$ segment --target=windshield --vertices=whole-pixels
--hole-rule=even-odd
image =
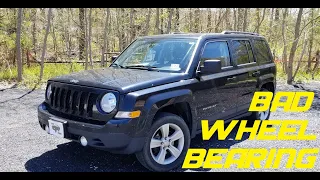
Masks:
[[[195,48],[196,40],[194,39],[139,39],[133,43],[119,56],[113,64],[118,67],[125,68],[142,68],[156,70],[160,71],[179,72],[184,72],[189,64],[191,56]]]

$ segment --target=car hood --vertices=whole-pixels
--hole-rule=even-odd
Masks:
[[[89,70],[86,70],[61,76],[58,76],[49,80],[49,81],[53,81],[71,84],[75,84],[93,87],[103,88],[115,90],[119,91],[121,93],[126,93],[142,89],[148,88],[165,84],[179,81],[187,78],[187,74],[178,73],[162,72],[152,71],[137,69],[124,69],[109,67],[109,68]]]

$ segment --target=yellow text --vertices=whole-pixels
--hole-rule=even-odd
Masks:
[[[250,133],[249,140],[316,140],[316,135],[310,134],[305,134],[308,124],[308,120],[270,120],[266,121],[256,120],[253,125],[254,126],[247,127],[247,120],[232,120],[225,129],[225,124],[223,120],[217,120],[210,129],[208,120],[201,120],[202,132],[202,136],[203,140],[209,140],[217,132],[218,136],[218,140],[224,140],[230,135],[232,131],[234,131],[236,126],[240,122],[239,127],[235,135],[235,140],[241,140],[244,133]]]
[[[286,163],[285,168],[290,169],[290,168],[309,169],[313,168],[315,164],[317,157],[318,152],[319,154],[319,148],[312,148],[296,150],[297,149],[242,149],[208,149],[208,153],[206,149],[188,149],[182,168],[190,168],[188,169],[201,168],[199,167],[212,169],[215,168],[229,168],[235,166],[238,168],[242,168],[247,169],[252,167],[258,169],[264,168],[269,169],[271,168],[276,169],[280,167],[280,163],[283,159]]]
[[[314,92],[279,92],[274,95],[272,92],[255,92],[249,108],[249,111],[265,111],[269,109],[269,107],[271,112],[275,111],[279,107],[283,107],[283,111],[286,112],[304,112],[310,109],[312,102],[314,98]],[[299,106],[299,103],[301,99],[301,97],[306,97],[306,100],[303,106]],[[283,101],[281,101],[281,98],[287,98]]]

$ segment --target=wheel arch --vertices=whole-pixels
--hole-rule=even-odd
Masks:
[[[261,90],[261,88],[265,88],[273,92],[275,92],[276,88],[276,80],[274,75],[272,74],[265,74],[267,75],[260,76],[258,80],[257,91]]]
[[[149,97],[146,101],[144,107],[144,111],[146,114],[146,121],[141,121],[141,125],[146,129],[150,128],[152,124],[155,120],[162,112],[166,112],[174,114],[180,116],[185,122],[189,128],[191,137],[194,137],[196,128],[196,123],[194,119],[195,113],[193,108],[191,108],[195,106],[193,104],[192,91],[188,89],[181,89],[154,95]]]

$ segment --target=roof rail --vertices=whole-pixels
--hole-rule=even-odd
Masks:
[[[171,34],[187,34],[184,32],[170,32],[172,33],[168,33]]]
[[[225,34],[245,34],[252,35],[261,36],[257,33],[249,32],[235,31],[224,31],[220,33]]]

